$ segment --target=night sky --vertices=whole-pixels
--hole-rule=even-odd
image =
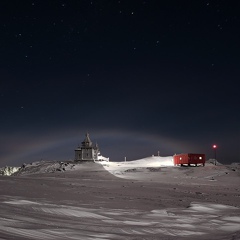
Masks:
[[[240,128],[239,89],[238,84],[240,77],[240,2],[228,0],[210,1],[173,0],[166,1],[142,0],[76,0],[56,1],[0,0],[0,166],[8,166],[42,160],[65,160],[74,159],[74,149],[84,140],[86,131],[90,133],[91,140],[98,143],[103,156],[108,157],[113,161],[133,160],[153,155],[159,151],[161,156],[168,156],[178,153],[205,153],[208,160],[214,157],[212,145],[217,144],[217,159],[223,163],[240,162]]]

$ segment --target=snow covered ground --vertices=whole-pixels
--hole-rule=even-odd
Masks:
[[[114,163],[110,162],[77,164],[68,162],[38,162],[26,165],[14,176],[0,176],[0,239],[60,239],[81,239],[85,240],[128,239],[150,240],[165,239],[199,239],[203,240],[212,239],[240,239],[240,165],[218,166],[208,164],[204,167],[172,167],[172,157],[151,157],[145,159],[129,162]]]
[[[61,205],[50,203],[43,201],[30,201],[28,200],[5,197],[1,199],[1,209],[0,226],[1,236],[17,237],[17,239],[89,239],[132,239],[133,236],[136,239],[162,239],[159,237],[189,237],[189,239],[206,239],[210,239],[209,235],[213,235],[213,239],[220,239],[221,236],[227,233],[233,233],[239,231],[240,221],[240,209],[224,205],[193,202],[187,209],[179,209],[175,208],[165,209],[154,209],[150,211],[133,209],[132,210],[118,209],[98,208],[86,206],[79,207],[68,205]],[[6,239],[5,237],[0,239]]]
[[[164,157],[156,156],[153,156],[145,158],[138,160],[133,161],[117,162],[100,162],[106,170],[110,172],[112,174],[118,177],[127,178],[127,174],[123,174],[127,171],[131,171],[135,172],[139,170],[141,168],[156,168],[170,166],[174,166],[173,162],[173,158],[172,156]]]

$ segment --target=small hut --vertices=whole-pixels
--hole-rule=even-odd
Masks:
[[[187,165],[188,166],[194,165],[196,166],[200,165],[205,166],[205,154],[188,153],[185,153],[181,154],[176,154],[173,156],[174,166],[180,165],[181,166]]]

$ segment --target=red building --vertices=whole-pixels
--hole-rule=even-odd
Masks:
[[[173,156],[174,166],[180,165],[181,166],[186,165],[191,166],[193,163],[196,166],[200,164],[203,166],[205,165],[205,154],[186,153],[185,153],[183,154],[178,154]]]

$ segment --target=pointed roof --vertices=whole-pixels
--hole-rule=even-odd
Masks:
[[[83,142],[82,143],[83,146],[92,146],[92,143],[89,136],[89,135],[88,131],[85,136],[85,138]]]
[[[88,131],[85,136],[85,138],[84,142],[86,142],[90,143],[91,142]]]

